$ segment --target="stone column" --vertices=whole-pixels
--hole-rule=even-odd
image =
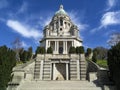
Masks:
[[[53,80],[55,80],[55,63],[53,63]]]
[[[74,46],[74,41],[72,41],[72,46]]]
[[[48,42],[48,46],[47,49],[49,46],[49,39]]]
[[[58,41],[55,41],[55,52],[54,50],[55,54],[58,54]]]
[[[53,42],[55,42],[54,51],[56,54],[56,41]]]
[[[49,41],[49,48],[50,46],[50,42],[52,41]]]
[[[57,53],[59,53],[59,41],[57,41]]]
[[[66,80],[69,80],[69,72],[68,67],[68,63],[66,63]]]
[[[63,54],[67,53],[66,52],[65,41],[63,41]]]
[[[80,67],[79,60],[77,60],[77,79],[80,80]]]

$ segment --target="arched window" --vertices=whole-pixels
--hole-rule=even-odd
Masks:
[[[63,21],[61,17],[60,20],[60,26],[63,26]]]

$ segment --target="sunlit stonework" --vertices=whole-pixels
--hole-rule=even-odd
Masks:
[[[69,54],[70,47],[73,47],[82,46],[82,41],[79,37],[79,31],[77,27],[72,21],[67,13],[63,8],[63,6],[61,5],[59,10],[56,12],[51,21],[46,27],[45,25],[44,32],[44,36],[40,42],[40,46],[43,47],[45,47],[46,51],[50,46],[52,48],[53,52],[53,54],[47,54],[43,55],[39,54],[38,53],[36,63],[40,63],[42,65],[39,73],[35,71],[34,79],[47,80],[79,80],[84,79],[85,81],[86,75],[86,71],[85,64],[84,55],[73,54]],[[81,66],[80,60],[82,60],[83,66],[83,68],[80,68]],[[84,71],[81,71],[81,69],[84,69]]]

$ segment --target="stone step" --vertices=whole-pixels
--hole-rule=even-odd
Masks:
[[[34,79],[39,79],[40,75],[40,73],[41,61],[35,61],[34,72]]]
[[[43,77],[50,77],[50,74],[43,74]]]
[[[80,65],[80,68],[86,68],[86,65]]]
[[[50,63],[52,61],[46,61],[45,59],[44,63]]]
[[[73,78],[77,79],[77,75],[70,75],[70,78]]]
[[[70,62],[70,64],[77,64],[77,62]]]
[[[85,81],[33,81],[35,82],[32,81],[30,82],[25,82],[22,84],[21,85],[18,90],[103,90],[99,87],[96,87],[93,83]]]
[[[36,66],[33,68],[38,69],[39,69],[41,68],[37,66],[36,68]]]
[[[39,70],[40,72],[40,68],[35,68],[34,71],[38,71]]]
[[[49,69],[50,71],[50,67],[42,67],[45,69]]]

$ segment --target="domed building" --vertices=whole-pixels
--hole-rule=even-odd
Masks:
[[[61,5],[59,10],[57,11],[53,17],[51,22],[44,28],[44,36],[42,40],[40,41],[41,43],[40,45],[44,47],[45,46],[46,51],[48,47],[52,47],[53,51],[53,54],[68,54],[69,50],[70,47],[72,46],[76,47],[78,46],[82,46],[82,41],[79,37],[79,32],[78,27],[74,24],[73,23],[65,10],[64,10],[62,5]]]
[[[76,80],[85,79],[86,77],[86,73],[85,64],[84,55],[73,54],[69,54],[70,47],[77,47],[82,46],[82,41],[79,37],[79,32],[78,27],[74,24],[73,23],[67,13],[63,8],[63,5],[61,5],[59,10],[56,12],[51,21],[49,24],[50,25],[45,26],[44,31],[44,36],[40,42],[40,46],[43,47],[45,47],[46,51],[47,51],[48,48],[51,47],[53,51],[53,54],[48,54],[42,55],[38,54],[37,57],[35,67],[38,63],[41,64],[40,70],[39,70],[40,72],[36,71],[38,70],[36,66],[35,71],[34,77],[35,79],[46,80]],[[80,68],[81,65],[80,64],[81,57],[82,57],[84,65],[83,68]],[[79,69],[84,69],[84,71],[83,72]]]
[[[43,37],[40,41],[40,46],[45,48],[46,50],[50,47],[52,48],[53,52],[52,54],[37,54],[37,56],[35,60],[23,65],[15,67],[13,70],[13,78],[11,82],[9,84],[8,90],[13,90],[11,89],[18,90],[27,90],[25,89],[20,89],[27,87],[27,83],[30,82],[37,81],[41,81],[50,80],[48,81],[57,80],[86,80],[86,65],[85,58],[84,54],[71,54],[69,53],[70,47],[77,47],[82,46],[82,41],[80,37],[79,39],[79,31],[77,26],[73,23],[68,14],[64,9],[62,4],[59,10],[55,13],[50,23],[46,26],[45,27],[43,31]],[[25,85],[24,82],[27,82],[25,87],[21,85]],[[34,89],[30,89],[30,90],[34,90]],[[37,89],[35,89],[35,90],[39,90]]]

